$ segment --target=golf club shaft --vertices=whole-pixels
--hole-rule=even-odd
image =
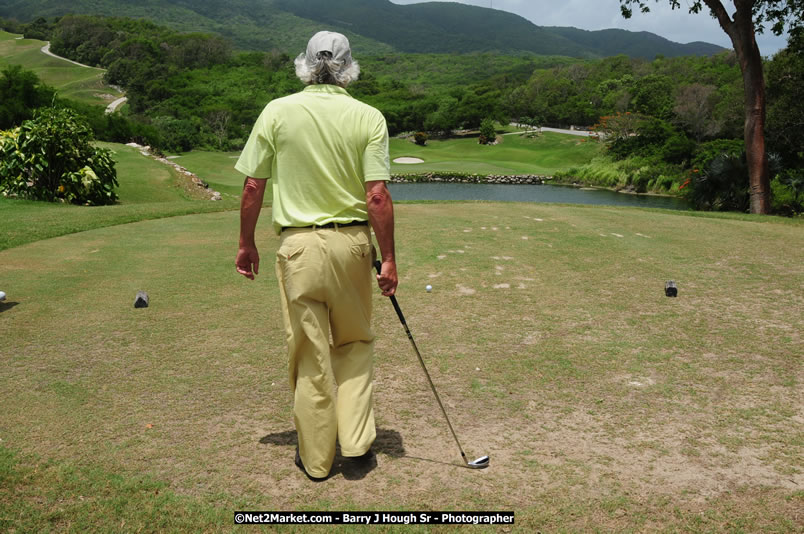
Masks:
[[[394,295],[390,295],[390,299],[393,306],[413,348],[433,393],[442,412],[455,441],[460,451],[462,457],[465,463],[469,463],[461,446],[457,436],[452,426],[446,411],[434,385],[421,355],[417,347],[413,337],[407,325],[403,314]],[[379,275],[381,272],[381,263],[376,260],[374,265]]]

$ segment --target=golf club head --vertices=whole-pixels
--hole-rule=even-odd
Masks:
[[[489,463],[489,456],[483,456],[471,462],[466,463],[467,467],[474,469],[483,469],[488,467]]]

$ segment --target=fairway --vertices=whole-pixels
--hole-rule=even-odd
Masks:
[[[33,71],[44,83],[53,87],[57,90],[60,97],[87,103],[105,106],[120,96],[120,92],[110,87],[103,82],[104,69],[82,67],[63,60],[46,55],[40,49],[47,44],[43,41],[27,39],[17,39],[18,35],[0,31],[0,68],[10,65],[20,65],[29,70]]]
[[[377,468],[361,472],[339,457],[329,480],[313,485],[293,465],[295,438],[273,259],[278,242],[265,211],[257,232],[263,264],[256,283],[237,276],[234,266],[239,221],[237,212],[211,213],[137,222],[48,239],[0,251],[0,287],[9,297],[0,307],[2,339],[0,381],[0,480],[0,527],[24,531],[61,530],[230,531],[233,510],[515,510],[515,532],[599,531],[799,531],[802,527],[802,380],[804,228],[798,221],[753,217],[714,217],[649,210],[528,204],[453,203],[397,205],[397,242],[400,276],[399,302],[468,457],[491,456],[490,468],[478,472],[459,467],[460,457],[389,301],[375,293]],[[365,532],[425,532],[424,527],[364,527]],[[148,291],[151,307],[133,309],[136,291]],[[678,298],[665,298],[664,283],[672,278],[679,286]]]
[[[600,145],[575,136],[547,132],[537,137],[529,138],[522,135],[504,135],[502,143],[493,146],[479,145],[476,138],[429,140],[427,146],[419,146],[405,139],[394,138],[390,140],[391,173],[416,173],[434,171],[446,171],[483,174],[528,174],[551,175],[557,171],[588,163],[600,150]],[[193,151],[179,155],[174,161],[203,177],[214,189],[232,194],[239,194],[242,189],[243,176],[233,169],[240,152],[221,152]],[[394,159],[406,156],[421,158],[425,163],[410,165],[393,163]],[[270,198],[271,191],[268,187],[266,200]]]
[[[410,165],[392,163],[392,173],[411,173],[435,171],[448,171],[484,174],[528,174],[551,175],[558,171],[587,163],[600,152],[600,145],[585,138],[548,132],[531,138],[524,135],[509,135],[499,136],[502,140],[498,145],[479,145],[476,138],[437,140],[429,140],[426,146],[421,146],[406,140],[395,138],[390,142],[392,160],[398,157],[413,157],[422,159],[425,163]]]

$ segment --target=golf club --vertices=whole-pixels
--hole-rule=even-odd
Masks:
[[[485,455],[469,462],[461,446],[457,436],[453,428],[423,360],[407,325],[403,314],[394,295],[390,295],[390,299],[393,306],[416,354],[433,393],[444,416],[455,441],[460,451],[462,457],[467,467],[473,469],[480,469],[488,467],[489,463],[489,457]],[[381,272],[381,262],[375,259],[374,266],[379,275]]]

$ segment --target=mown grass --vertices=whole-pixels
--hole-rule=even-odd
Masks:
[[[62,235],[137,221],[237,208],[237,199],[227,194],[222,202],[201,201],[186,180],[177,174],[171,167],[144,156],[136,149],[119,144],[97,143],[113,151],[120,186],[118,190],[120,199],[118,205],[89,207],[37,202],[0,197],[0,250]]]
[[[105,105],[120,96],[119,92],[103,83],[103,69],[82,67],[44,54],[41,49],[46,43],[42,41],[29,39],[17,39],[18,35],[0,31],[0,68],[10,65],[21,65],[25,68],[36,73],[44,83],[56,88],[60,97],[96,105]]]
[[[239,507],[261,510],[512,509],[518,514],[514,531],[790,532],[802,529],[802,434],[796,418],[801,409],[801,288],[804,242],[801,223],[760,217],[716,218],[653,210],[526,204],[451,203],[398,205],[399,302],[468,455],[490,454],[491,468],[479,472],[456,468],[456,449],[388,300],[376,295],[378,468],[357,474],[339,459],[332,479],[313,485],[292,465],[294,437],[276,285],[269,263],[278,244],[265,212],[257,234],[264,267],[256,283],[237,277],[232,265],[237,241],[237,212],[212,213],[138,222],[49,239],[0,252],[0,288],[10,295],[0,311],[3,335],[0,428],[0,519],[7,530],[125,530],[215,531],[232,529],[230,513]],[[151,307],[135,311],[133,297],[140,288],[150,293]],[[664,281],[678,282],[679,298],[664,297]],[[425,531],[415,527],[379,527],[371,531]]]
[[[87,466],[76,466],[69,462],[54,462],[19,453],[0,446],[0,528],[7,532],[34,532],[57,531],[80,532],[120,532],[195,531],[202,524],[205,531],[228,531],[231,525],[232,514],[213,500],[207,502],[178,495],[169,489],[167,484],[147,476],[126,476]]]
[[[599,145],[580,137],[564,135],[551,132],[545,132],[534,137],[522,135],[504,135],[499,145],[479,145],[476,138],[438,140],[429,140],[426,146],[420,146],[407,140],[392,139],[390,144],[392,159],[402,156],[416,157],[422,159],[424,163],[412,165],[392,163],[392,172],[404,173],[434,171],[454,171],[484,174],[532,174],[551,175],[560,170],[586,163],[599,153],[600,149]]]
[[[244,176],[233,168],[241,152],[212,152],[199,150],[182,154],[173,161],[202,177],[214,190],[233,195],[240,195],[243,187]],[[271,188],[267,187],[265,201],[270,201],[272,193]]]
[[[452,171],[485,174],[519,174],[528,173],[550,175],[559,170],[586,163],[599,153],[599,146],[578,137],[546,132],[533,138],[522,135],[505,135],[501,144],[492,146],[479,145],[476,138],[459,138],[444,140],[430,140],[424,148],[406,140],[395,138],[390,140],[391,159],[406,156],[422,158],[425,163],[412,165],[391,163],[392,173],[403,173],[437,171]],[[242,187],[243,176],[233,169],[239,152],[222,153],[199,151],[181,154],[175,161],[205,178],[216,190],[238,195]],[[500,131],[518,131],[514,126]]]

